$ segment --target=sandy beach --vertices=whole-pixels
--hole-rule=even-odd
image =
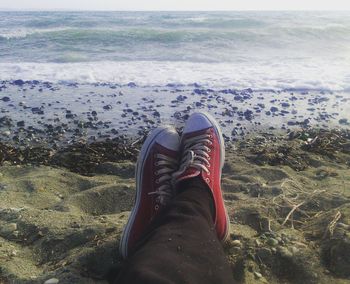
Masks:
[[[225,245],[225,251],[232,267],[232,271],[238,283],[349,283],[350,249],[350,193],[349,188],[350,136],[348,131],[333,130],[329,131],[309,130],[293,132],[289,135],[253,135],[241,141],[227,145],[226,158],[222,181],[225,199],[232,226],[229,240]],[[117,248],[123,226],[126,222],[133,203],[135,185],[133,176],[136,156],[142,141],[128,142],[129,148],[116,141],[107,143],[79,144],[56,150],[41,149],[42,156],[36,154],[33,148],[19,150],[0,144],[0,252],[1,283],[48,283],[106,283],[118,270],[122,262]],[[108,155],[110,149],[114,149],[114,155]]]

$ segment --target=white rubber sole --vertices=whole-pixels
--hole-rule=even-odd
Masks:
[[[139,208],[141,201],[141,194],[140,192],[142,188],[141,184],[142,180],[143,170],[144,164],[149,154],[150,150],[154,144],[157,137],[163,132],[172,128],[169,127],[161,127],[157,128],[151,132],[150,136],[148,136],[142,147],[137,161],[135,177],[136,181],[136,194],[135,203],[133,208],[131,212],[127,223],[123,231],[119,247],[119,251],[122,257],[126,258],[128,254],[128,242],[130,234],[131,229],[136,217],[137,212]]]

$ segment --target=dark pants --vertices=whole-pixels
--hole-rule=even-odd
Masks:
[[[234,283],[233,275],[221,244],[216,235],[212,216],[213,208],[213,201],[207,188],[201,181],[195,178],[181,185],[181,190],[169,205],[154,221],[134,251],[125,262],[120,274],[114,283],[122,283],[129,284],[138,283],[142,284],[173,283],[196,283],[200,284],[211,283],[215,284],[224,283]]]

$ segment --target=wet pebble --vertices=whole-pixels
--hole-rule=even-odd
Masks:
[[[112,108],[112,106],[110,105],[107,105],[103,106],[103,109],[106,110],[111,110]]]
[[[350,125],[350,122],[349,124],[348,119],[344,118],[339,120],[339,124],[344,125]]]
[[[24,127],[25,126],[25,122],[23,121],[18,121],[17,124],[18,127]]]
[[[4,96],[1,100],[4,102],[6,102],[10,101],[10,98],[5,96],[5,98]]]
[[[279,109],[276,107],[272,106],[270,109],[271,112],[274,113],[278,111]]]

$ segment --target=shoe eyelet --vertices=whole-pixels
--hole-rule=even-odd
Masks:
[[[209,161],[211,160],[210,156],[206,159]]]
[[[211,152],[211,150],[212,149],[208,148],[207,152]]]
[[[211,173],[210,172],[209,170],[207,173],[207,174],[209,177]]]
[[[209,180],[211,179],[207,178],[204,180],[208,183],[211,181]]]
[[[159,210],[159,205],[157,203],[154,207],[154,208],[156,211]]]
[[[157,184],[159,184],[159,179],[156,179],[155,182]]]
[[[156,162],[155,161],[154,166],[158,166],[159,164],[160,163]]]
[[[154,175],[158,175],[158,171],[156,171],[155,170]]]

